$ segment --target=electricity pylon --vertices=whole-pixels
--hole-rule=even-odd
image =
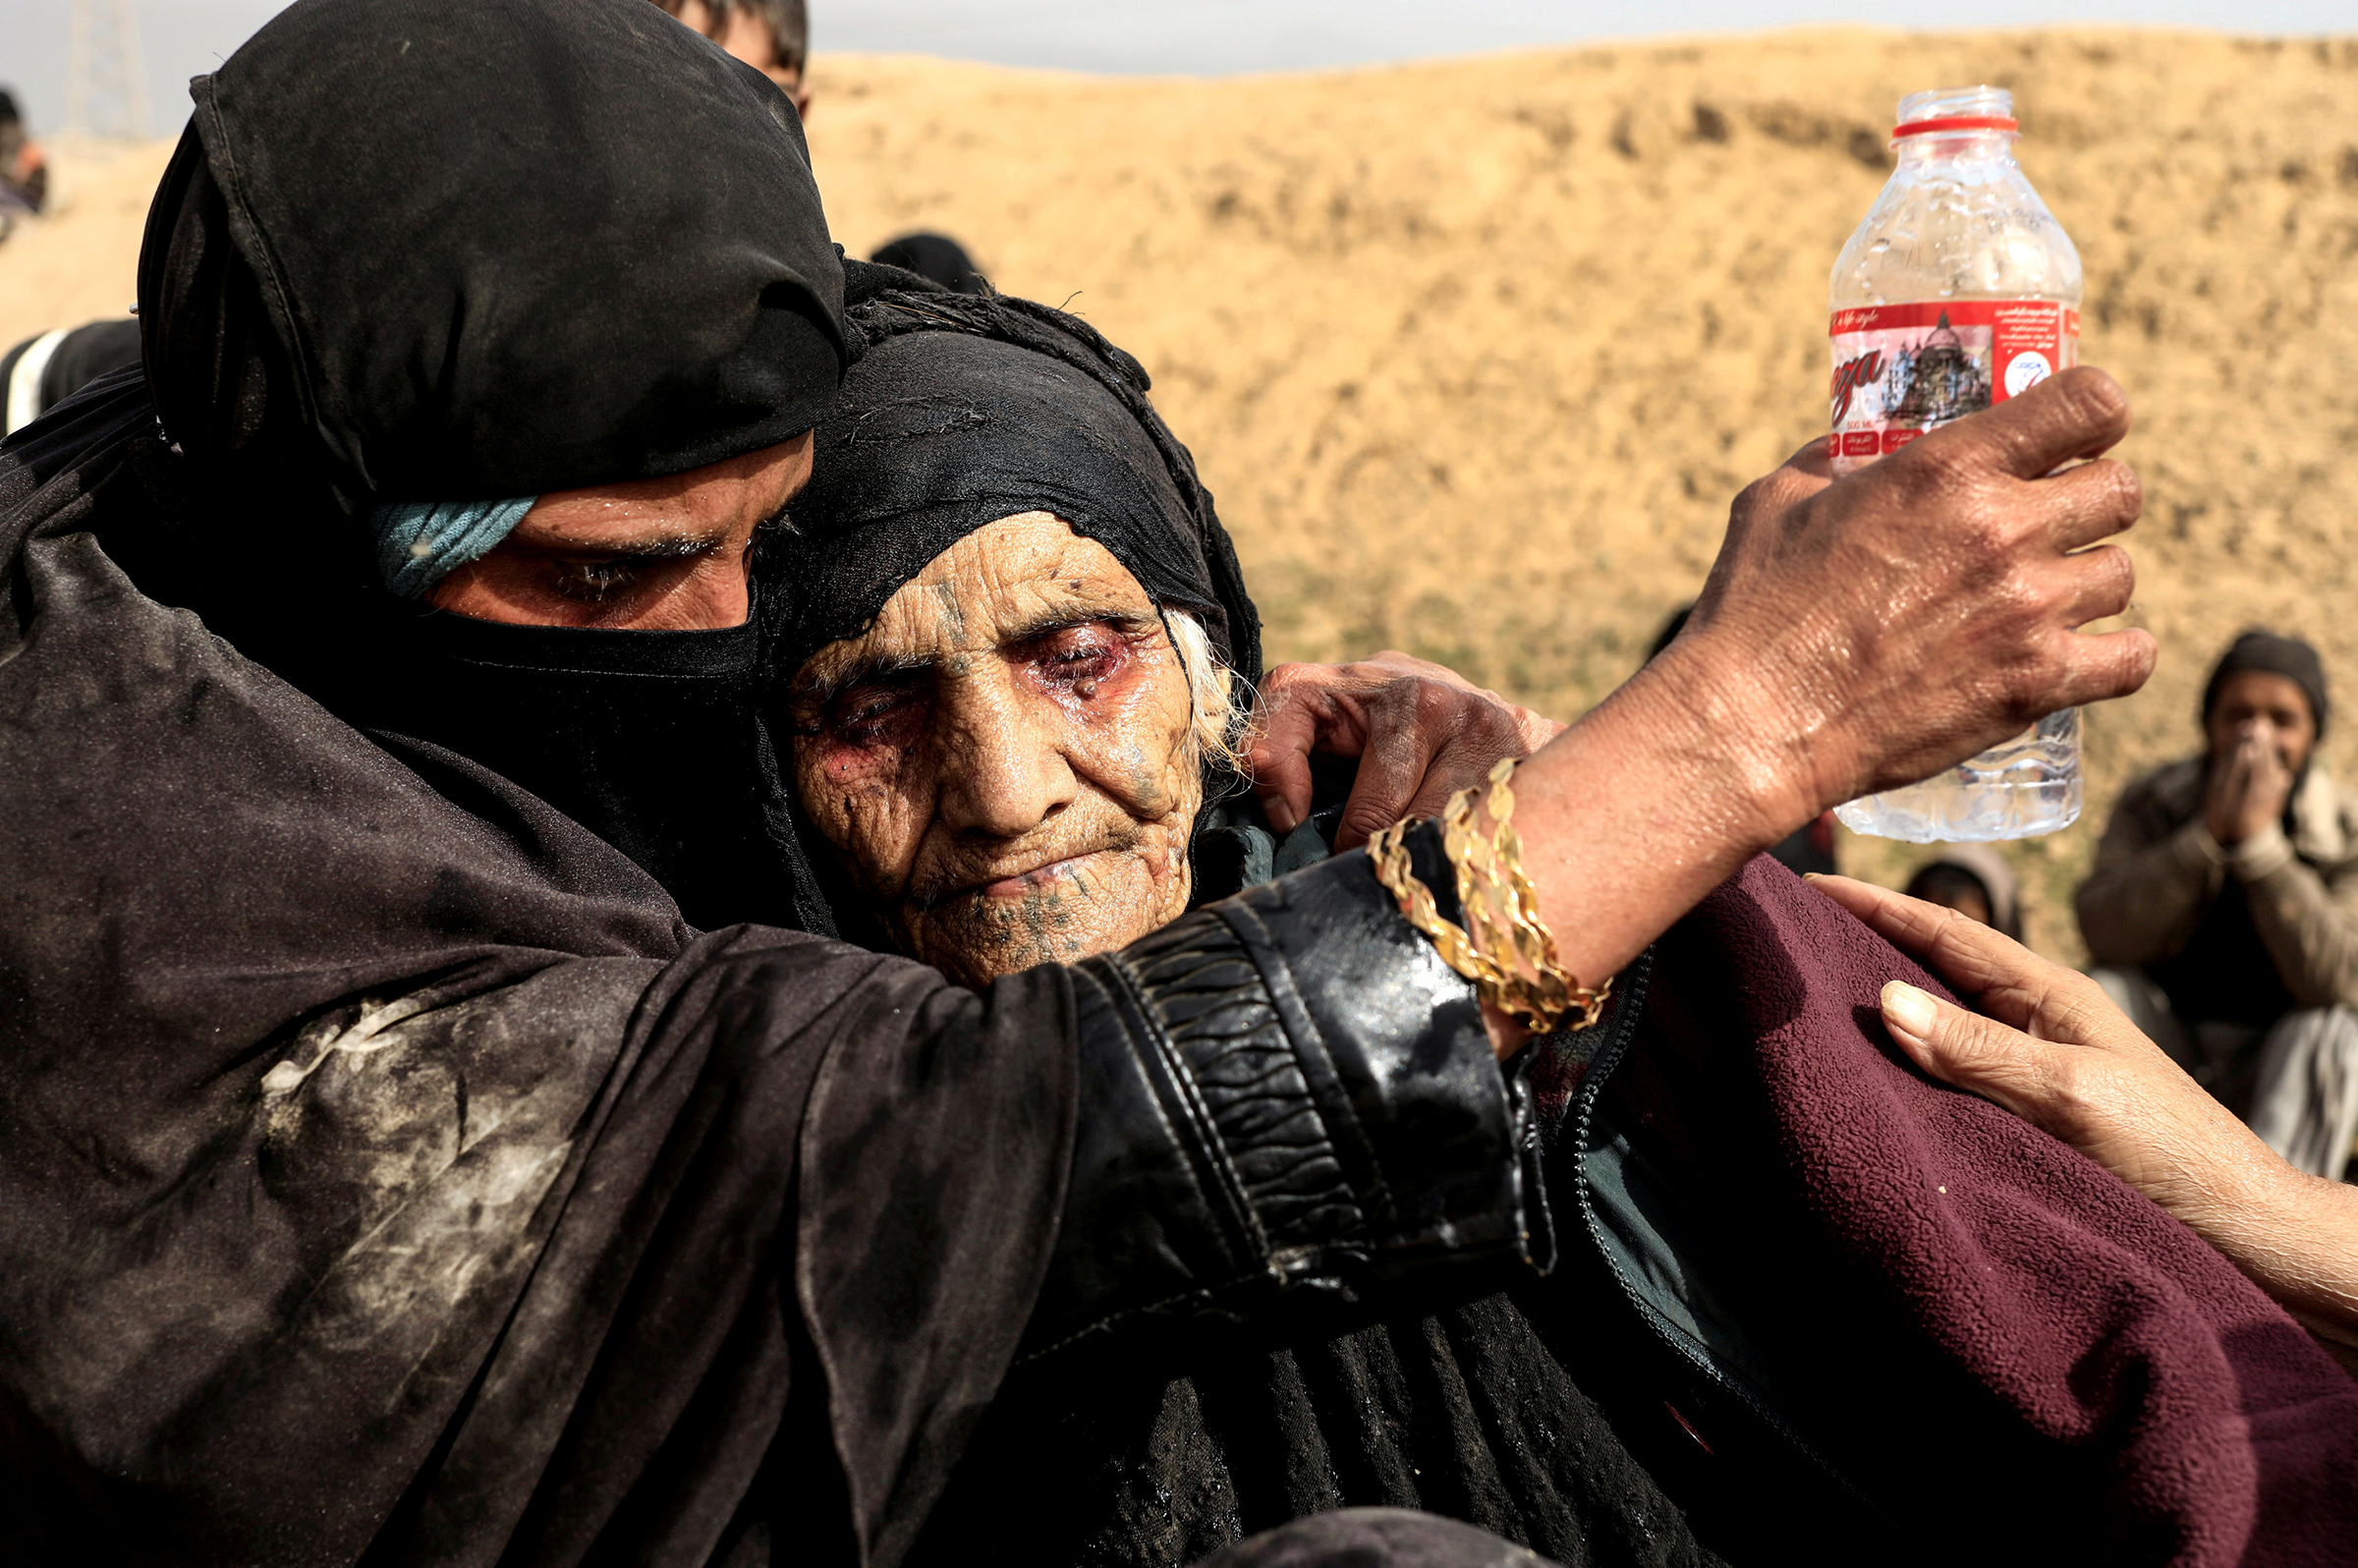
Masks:
[[[69,130],[81,137],[117,137],[143,140],[150,135],[145,75],[140,47],[134,0],[72,0],[67,122]]]

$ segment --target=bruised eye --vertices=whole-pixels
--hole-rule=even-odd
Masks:
[[[1130,641],[1124,630],[1102,622],[1063,628],[1035,639],[1016,652],[1021,660],[1043,682],[1057,688],[1071,689],[1083,697],[1095,695],[1089,688],[1120,671],[1130,659]]]
[[[872,682],[860,684],[840,694],[829,703],[817,728],[838,745],[868,748],[906,744],[922,715],[921,696],[913,686],[898,683]]]

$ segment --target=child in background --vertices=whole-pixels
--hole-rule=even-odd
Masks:
[[[1955,910],[2016,941],[2021,941],[2020,902],[2014,876],[2001,856],[1988,844],[1975,842],[1942,846],[1940,854],[1917,869],[1904,890],[1906,896]]]
[[[799,115],[808,118],[812,96],[804,79],[808,53],[808,18],[805,0],[654,0],[666,12],[721,46],[726,52],[763,72],[791,98]]]

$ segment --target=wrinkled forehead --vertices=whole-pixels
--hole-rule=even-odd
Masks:
[[[832,685],[861,670],[912,668],[964,654],[980,654],[1064,627],[1091,622],[1146,623],[1159,616],[1155,600],[1133,573],[1100,541],[1076,533],[1067,522],[1048,512],[1033,510],[998,519],[952,541],[891,594],[865,632],[824,645],[805,660],[796,680],[799,689]]]

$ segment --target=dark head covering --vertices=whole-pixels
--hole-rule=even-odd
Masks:
[[[870,257],[873,262],[910,271],[960,294],[984,294],[991,292],[967,252],[954,240],[936,233],[919,232],[900,237],[879,248]]]
[[[1009,515],[1044,510],[1107,548],[1161,608],[1189,610],[1202,620],[1217,657],[1249,685],[1261,679],[1260,626],[1230,540],[1188,454],[1148,401],[1150,378],[1138,362],[1080,319],[1022,299],[956,294],[902,270],[854,262],[846,264],[849,335],[856,358],[837,410],[817,431],[814,482],[791,506],[792,531],[765,541],[756,561],[769,632],[765,661],[782,681],[821,646],[866,632],[892,594],[960,538]],[[1207,757],[1207,807],[1199,813],[1193,845],[1198,901],[1273,874],[1275,848],[1250,806],[1221,807],[1236,782]],[[883,935],[863,925],[855,893],[820,855],[817,881],[846,936],[874,943]]]
[[[760,574],[775,587],[779,667],[787,674],[819,646],[864,632],[895,591],[958,539],[1007,515],[1050,511],[1114,555],[1158,604],[1200,615],[1222,661],[1251,683],[1260,677],[1259,624],[1230,541],[1189,456],[1148,402],[1149,376],[1139,363],[1079,319],[1028,301],[953,294],[884,267],[855,268],[849,322],[859,360],[845,379],[841,403],[817,433],[814,483],[792,506],[793,532],[764,546]]]
[[[164,427],[194,459],[229,459],[258,447],[308,457],[348,510],[376,499],[494,499],[676,473],[773,445],[816,423],[831,400],[841,364],[840,277],[796,112],[772,84],[642,0],[390,0],[371,6],[302,0],[269,23],[214,75],[194,82],[195,114],[152,208],[139,286],[151,384]]]
[[[150,475],[158,505],[103,526],[106,548],[152,597],[196,609],[210,627],[364,730],[440,745],[491,767],[623,850],[665,884],[693,924],[826,924],[784,820],[783,795],[753,699],[756,632],[594,632],[492,624],[429,611],[379,588],[364,509],[383,501],[501,499],[684,471],[773,445],[816,423],[832,401],[842,363],[841,277],[794,109],[771,82],[641,0],[299,0],[193,89],[196,110],[152,206],[140,270],[146,382],[173,454]]]
[[[2223,684],[2230,675],[2249,670],[2284,676],[2301,688],[2309,702],[2320,738],[2325,732],[2330,711],[2326,679],[2320,655],[2312,645],[2303,641],[2254,629],[2241,634],[2220,658],[2209,677],[2202,700],[2202,716],[2206,726]]]

